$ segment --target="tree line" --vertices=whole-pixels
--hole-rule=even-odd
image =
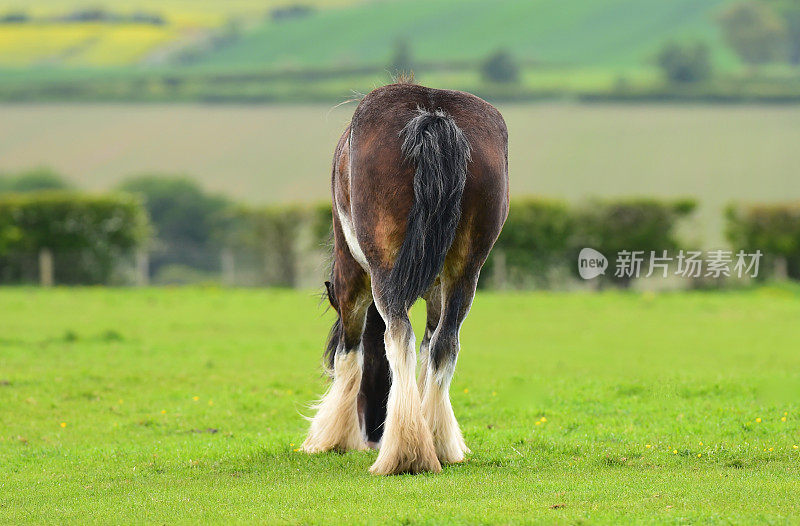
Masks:
[[[323,278],[330,241],[331,208],[329,204],[252,207],[206,191],[191,179],[178,176],[146,175],[130,178],[109,194],[89,194],[76,190],[52,171],[41,169],[0,177],[0,283],[28,283],[42,280],[42,265],[52,266],[52,281],[65,284],[125,284],[147,282],[158,284],[221,282],[232,285],[308,287]],[[693,199],[620,198],[596,200],[575,204],[549,198],[514,198],[508,220],[480,279],[482,288],[559,288],[577,280],[576,260],[581,248],[592,247],[611,258],[623,251],[655,252],[699,249],[680,237],[680,227],[698,206]],[[800,281],[800,203],[780,204],[731,204],[726,211],[726,234],[731,249],[763,252],[759,280],[782,276]],[[600,286],[628,287],[632,278],[608,273],[595,281]],[[698,275],[688,286],[697,287],[719,286],[725,283]]]

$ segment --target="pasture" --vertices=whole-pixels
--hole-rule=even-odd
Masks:
[[[567,11],[550,2],[491,2],[444,0],[433,2],[413,0],[387,2],[343,0],[316,0],[301,3],[319,9],[314,15],[277,23],[267,17],[268,9],[288,4],[275,0],[237,0],[225,2],[174,0],[140,0],[121,5],[118,1],[102,0],[90,5],[122,13],[144,10],[164,17],[164,28],[126,27],[115,24],[5,24],[0,35],[0,66],[49,64],[62,66],[121,67],[150,62],[159,52],[191,41],[207,31],[235,20],[242,30],[232,43],[204,51],[194,65],[215,71],[378,65],[387,64],[397,38],[409,39],[416,55],[428,62],[459,61],[477,62],[499,47],[505,47],[535,63],[614,68],[613,73],[646,67],[662,42],[671,38],[701,38],[711,44],[714,61],[726,70],[738,66],[738,59],[722,45],[713,17],[725,0],[709,0],[699,3],[688,0],[676,0],[667,3],[656,0],[583,0]],[[45,0],[22,10],[35,17],[62,15],[78,7],[73,0]],[[22,9],[19,0],[0,0],[0,15]],[[320,46],[320,35],[325,35],[324,46]],[[627,28],[623,36],[620,27]]]
[[[702,207],[687,237],[701,245],[716,246],[722,241],[722,208],[731,200],[778,201],[800,199],[800,181],[795,173],[800,161],[800,126],[800,106],[755,106],[507,104],[499,106],[509,126],[511,192],[516,197],[533,194],[576,200],[592,197],[630,195],[689,196],[698,198]],[[218,106],[208,105],[0,105],[0,170],[19,170],[45,164],[63,173],[81,189],[110,189],[126,177],[144,172],[181,173],[195,177],[207,188],[253,203],[310,202],[328,200],[331,157],[337,140],[354,110],[354,103],[333,109],[330,105]]]
[[[734,55],[724,47],[714,23],[714,15],[727,0],[696,2],[685,0],[662,2],[658,0],[585,0],[573,3],[568,10],[554,3],[540,0],[526,2],[502,1],[488,3],[477,0],[447,0],[441,1],[408,0],[396,2],[361,2],[345,8],[324,10],[313,16],[283,24],[263,22],[232,45],[214,51],[201,58],[199,65],[224,69],[268,65],[275,67],[319,66],[387,63],[398,38],[408,39],[415,55],[429,62],[456,61],[477,62],[498,48],[506,48],[534,63],[609,67],[627,69],[641,67],[649,62],[664,40],[679,37],[701,38],[711,44],[715,62],[727,69],[739,64]],[[324,35],[324,46],[320,47],[320,35]]]
[[[0,288],[0,523],[177,523],[200,522],[333,523],[619,522],[788,523],[800,521],[800,356],[797,352],[800,289],[786,286],[734,292],[665,294],[480,293],[462,330],[463,347],[452,390],[453,404],[472,452],[465,464],[447,467],[442,474],[375,478],[366,474],[375,452],[307,456],[297,451],[307,426],[299,415],[324,386],[318,364],[331,313],[324,314],[312,292],[275,290]],[[415,325],[420,328],[422,310],[414,309]]]

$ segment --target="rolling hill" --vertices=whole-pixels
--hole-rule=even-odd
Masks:
[[[636,67],[648,62],[659,45],[671,38],[700,38],[712,45],[715,61],[724,67],[734,65],[736,59],[722,46],[713,18],[715,10],[727,0],[583,0],[579,2],[558,2],[551,0],[516,1],[446,0],[411,0],[365,3],[347,7],[325,9],[303,18],[280,23],[264,22],[232,44],[210,52],[196,61],[196,66],[217,69],[334,67],[386,63],[398,38],[408,40],[415,58],[423,62],[477,61],[499,47],[509,48],[522,60],[567,66]]]
[[[270,9],[287,2],[243,0],[224,2],[170,0],[163,2],[148,0],[113,2],[106,0],[92,4],[114,13],[147,12],[163,17],[164,25],[153,27],[114,23],[54,23],[49,19],[84,7],[73,0],[48,0],[24,7],[12,0],[0,0],[0,14],[23,13],[34,19],[31,23],[0,23],[0,66],[63,68],[89,67],[100,68],[151,64],[154,57],[208,38],[210,33],[236,21],[235,36],[215,45],[199,46],[188,61],[193,69],[224,71],[354,67],[386,64],[398,39],[408,40],[415,59],[422,63],[477,62],[495,49],[505,47],[526,62],[572,67],[632,68],[646,65],[657,48],[667,39],[698,38],[710,43],[716,64],[724,69],[737,64],[735,57],[721,44],[713,18],[716,9],[727,0],[585,0],[566,2],[547,0],[518,1],[514,0],[399,0],[354,2],[350,0],[318,0],[302,3],[313,7],[307,15],[277,21],[266,15]],[[173,54],[173,65],[187,63],[185,54]]]

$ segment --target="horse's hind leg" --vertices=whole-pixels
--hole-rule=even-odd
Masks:
[[[469,273],[449,280],[442,275],[441,292],[441,317],[438,325],[431,338],[427,373],[423,396],[422,409],[432,434],[436,453],[441,463],[453,463],[463,461],[465,453],[469,452],[452,409],[449,393],[450,384],[455,370],[458,353],[460,349],[459,331],[473,300],[477,283],[477,273]]]
[[[316,406],[317,411],[311,422],[310,430],[303,444],[303,450],[308,453],[313,453],[334,450],[367,449],[361,429],[358,412],[358,398],[362,377],[363,360],[362,333],[367,309],[371,302],[368,276],[354,261],[349,265],[342,264],[340,259],[335,264],[334,286],[335,296],[332,300],[339,315],[339,323],[335,326],[333,335],[335,346],[333,357],[333,380],[328,390]]]
[[[407,312],[389,310],[379,293],[381,287],[373,282],[373,290],[378,310],[386,323],[385,342],[386,354],[390,367],[392,379],[387,406],[387,415],[379,454],[377,459],[370,469],[371,473],[381,475],[404,473],[417,473],[427,471],[440,472],[441,466],[436,456],[430,431],[421,413],[421,399],[415,380],[416,364],[415,338]]]
[[[430,343],[433,334],[438,326],[441,315],[441,290],[438,280],[426,293],[423,297],[426,303],[426,323],[424,335],[420,347],[420,370],[418,378],[418,386],[421,397],[424,393],[425,387],[427,380],[427,375],[429,367]]]

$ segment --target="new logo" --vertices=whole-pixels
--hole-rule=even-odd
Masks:
[[[578,257],[578,268],[580,276],[585,280],[592,279],[600,275],[604,274],[608,266],[608,261],[604,255],[596,250],[588,247],[581,250]]]

